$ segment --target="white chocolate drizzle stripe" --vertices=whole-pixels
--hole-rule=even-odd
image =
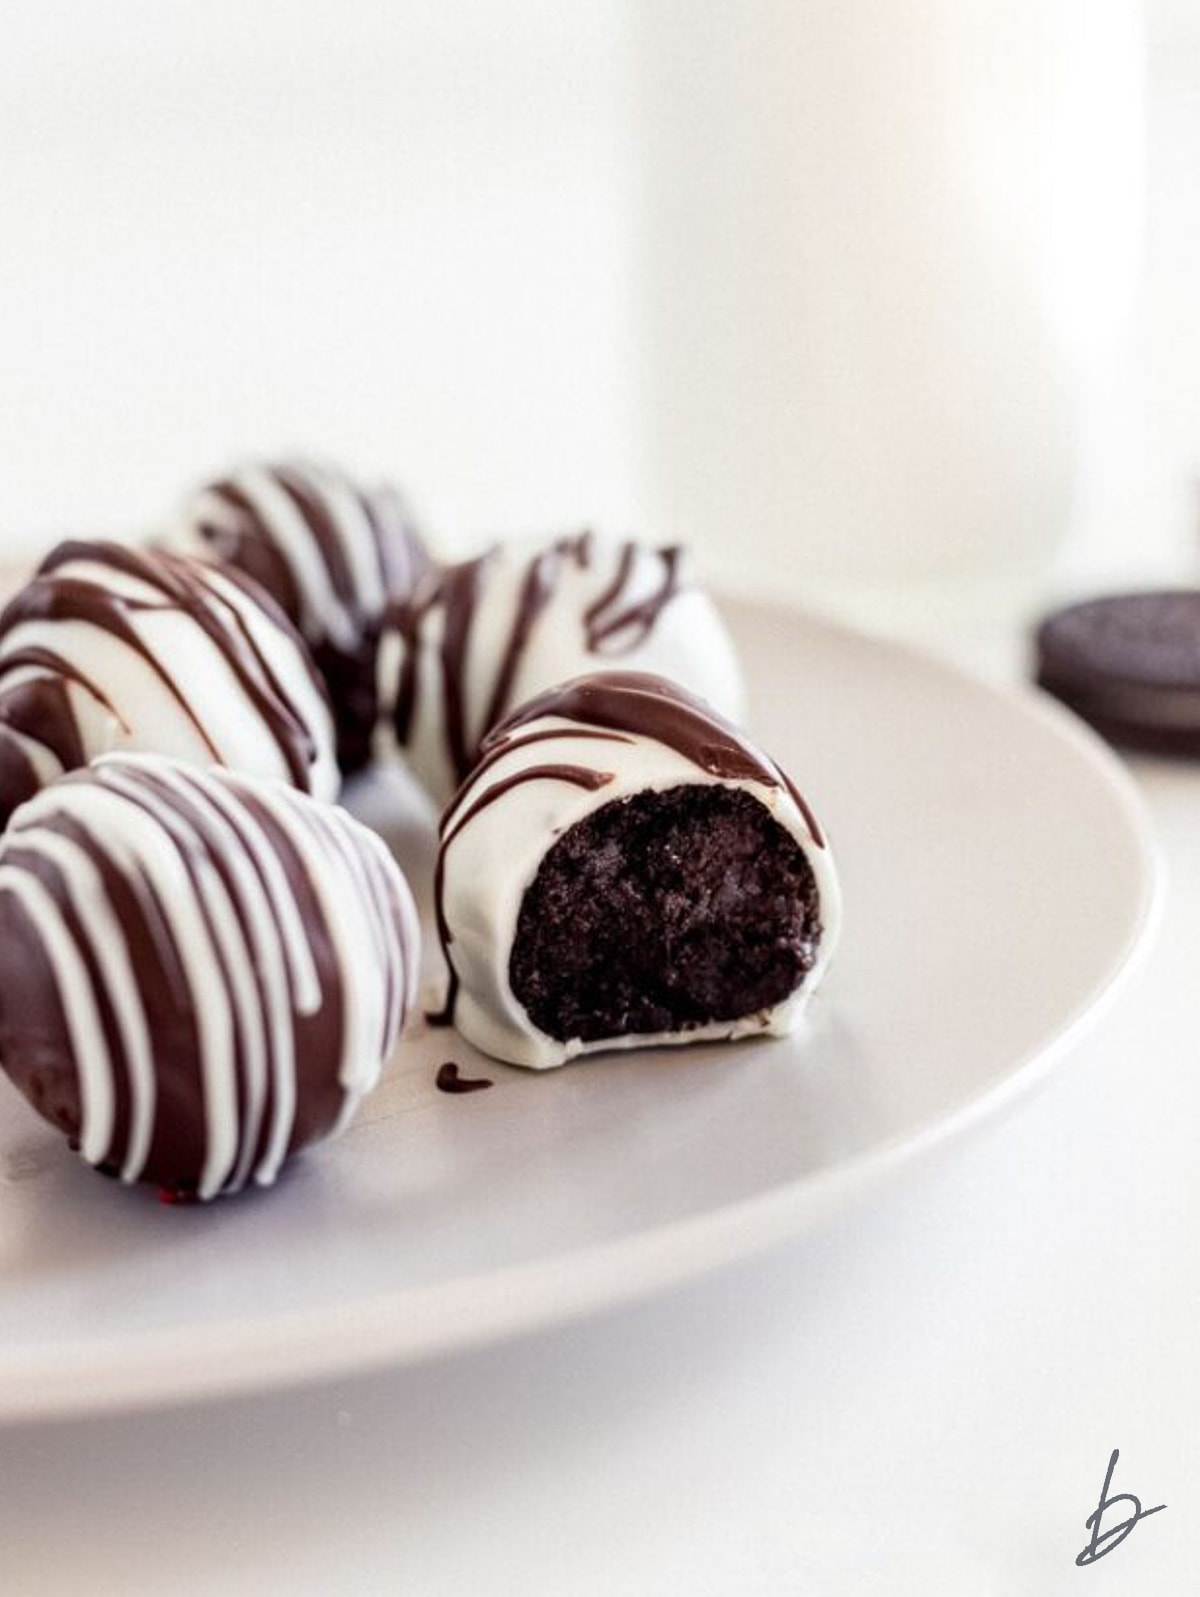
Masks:
[[[236,1062],[240,993],[232,980],[230,948],[223,946],[222,932],[229,933],[230,906],[219,901],[226,890],[205,855],[199,833],[183,812],[164,802],[148,782],[131,782],[123,771],[104,769],[104,782],[113,793],[153,814],[176,846],[171,859],[179,884],[175,893],[159,894],[192,992],[205,998],[193,1004],[201,1066],[201,1080],[206,1126],[206,1155],[197,1191],[202,1200],[213,1196],[227,1184],[238,1161],[239,1131]]]
[[[0,888],[14,894],[29,914],[59,987],[80,1079],[82,1152],[92,1164],[113,1156],[117,1064],[85,959],[62,912],[29,861],[40,857],[56,869],[103,983],[129,1082],[129,1128],[119,1173],[135,1181],[144,1169],[155,1124],[155,1077],[147,1012],[127,937],[104,886],[101,861],[128,880],[137,897],[150,894],[182,976],[195,1029],[204,1119],[204,1154],[197,1194],[204,1199],[252,1180],[269,1185],[288,1151],[297,1109],[295,1017],[319,1012],[324,1000],[312,937],[279,850],[287,847],[318,910],[333,962],[328,978],[338,989],[342,1027],[335,1039],[342,1125],[377,1078],[415,995],[419,932],[408,886],[381,842],[338,810],[326,809],[281,784],[256,783],[217,769],[203,772],[152,756],[111,756],[45,791],[16,814],[6,841],[10,856],[0,864]],[[87,843],[53,829],[57,821],[77,828]]]
[[[128,1084],[130,1125],[119,1177],[126,1182],[135,1180],[147,1159],[153,1127],[156,1090],[149,1028],[140,989],[131,962],[127,942],[103,885],[101,873],[85,848],[71,838],[44,827],[21,830],[18,848],[36,853],[57,868],[74,912],[85,930],[91,952],[99,968],[121,1041]]]

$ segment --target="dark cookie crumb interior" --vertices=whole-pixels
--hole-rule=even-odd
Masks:
[[[800,847],[757,799],[744,790],[695,784],[613,801],[570,829],[549,849],[521,905],[509,968],[511,988],[538,1028],[560,1041],[671,1032],[744,1017],[778,1004],[801,984],[815,960],[822,929],[815,877]]]

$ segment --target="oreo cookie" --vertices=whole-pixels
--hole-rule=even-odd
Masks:
[[[1053,613],[1043,620],[1036,633],[1036,677],[1037,683],[1085,719],[1109,741],[1131,749],[1185,757],[1200,757],[1200,590],[1180,589],[1123,594],[1084,601]]]

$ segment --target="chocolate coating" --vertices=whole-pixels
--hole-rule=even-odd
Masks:
[[[342,812],[287,788],[149,756],[110,756],[54,784],[17,812],[0,844],[0,1062],[30,1103],[101,1171],[204,1199],[273,1181],[284,1159],[344,1125],[376,1080],[413,1001],[419,946],[415,909],[406,882],[381,841]]]
[[[409,510],[393,488],[360,486],[338,469],[309,461],[250,464],[198,491],[164,541],[171,547],[245,573],[271,593],[301,632],[330,691],[337,723],[339,762],[347,774],[367,765],[376,717],[376,656],[385,606],[406,600],[431,562]]]
[[[170,754],[202,764],[223,763],[263,776],[280,778],[324,798],[333,798],[337,783],[329,705],[302,641],[269,597],[235,574],[222,574],[186,558],[103,542],[67,542],[58,546],[0,615],[0,825],[46,782],[116,748]]]
[[[443,816],[435,883],[438,928],[450,973],[444,1013],[476,1047],[511,1062],[542,1069],[597,1049],[788,1031],[819,981],[837,940],[840,898],[829,847],[808,805],[778,766],[723,717],[678,685],[647,673],[609,671],[563,683],[520,707],[485,738],[479,761]]]
[[[586,533],[536,547],[503,545],[426,578],[407,603],[391,607],[386,618],[379,662],[382,744],[400,749],[437,802],[444,802],[472,770],[486,735],[513,707],[558,682],[608,664],[655,671],[704,693],[727,714],[740,715],[743,697],[740,673],[731,641],[711,601],[688,578],[683,552],[677,547],[656,548],[630,540],[613,544]]]
[[[616,734],[644,735],[676,751],[700,769],[721,779],[758,781],[770,786],[783,785],[801,810],[816,844],[823,845],[823,835],[807,804],[788,776],[731,724],[683,687],[650,673],[628,672],[596,674],[556,685],[521,706],[483,743],[482,760],[510,745],[518,730],[541,718],[558,718]]]

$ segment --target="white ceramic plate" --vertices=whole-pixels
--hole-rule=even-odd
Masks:
[[[732,612],[755,698],[755,730],[809,795],[837,850],[845,888],[845,939],[803,1038],[602,1058],[543,1075],[491,1065],[446,1031],[426,1031],[407,1046],[358,1124],[340,1141],[299,1160],[274,1191],[200,1208],[171,1208],[91,1174],[10,1090],[0,1096],[0,1416],[33,1416],[176,1400],[419,1358],[534,1327],[655,1289],[759,1249],[816,1222],[918,1153],[979,1122],[1045,1073],[1128,966],[1153,917],[1156,857],[1123,768],[1053,705],[1000,695],[922,657],[792,613],[743,606]],[[410,809],[396,840],[415,877],[428,877],[432,834]],[[467,1074],[491,1076],[492,1090],[450,1097],[434,1089],[436,1066],[452,1057]],[[400,787],[377,785],[362,801],[376,815],[394,813]]]

